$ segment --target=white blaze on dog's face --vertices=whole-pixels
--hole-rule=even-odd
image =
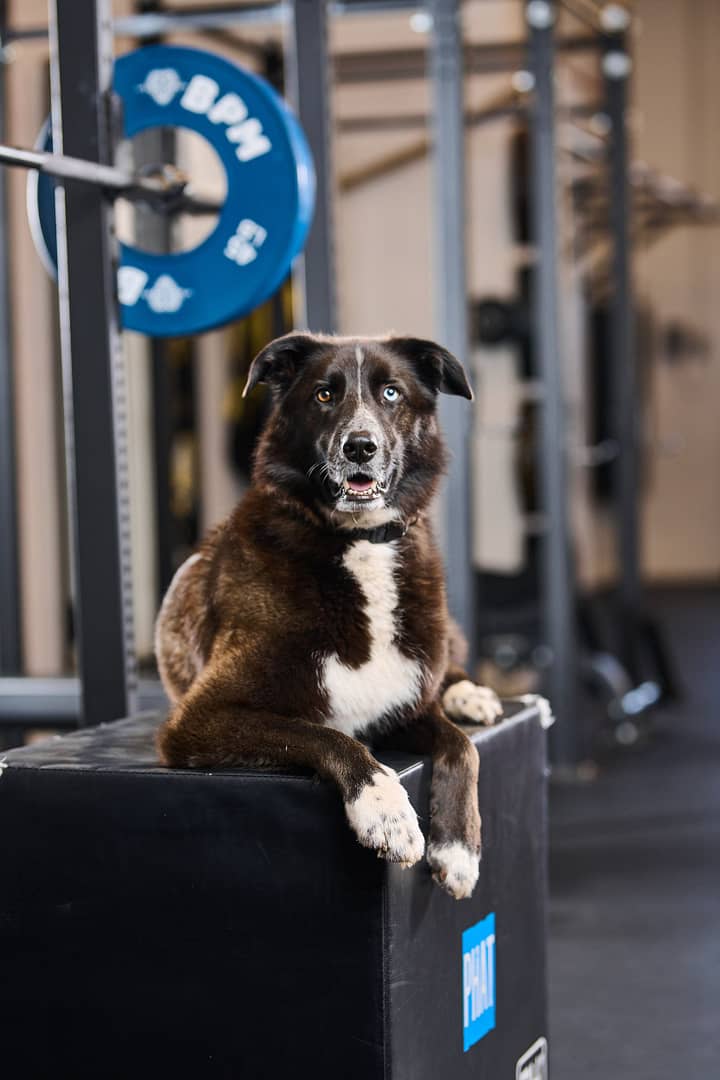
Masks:
[[[473,397],[462,365],[445,350],[432,342],[409,338],[355,339],[292,334],[271,344],[253,361],[245,393],[260,381],[271,385],[276,403],[268,424],[266,441],[272,445],[272,454],[263,455],[260,465],[276,483],[338,515],[386,518],[416,511],[430,499],[446,460],[436,421],[436,393],[443,392]]]

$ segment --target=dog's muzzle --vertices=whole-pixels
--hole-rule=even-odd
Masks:
[[[388,459],[387,449],[374,431],[363,429],[349,431],[331,451],[328,457],[327,480],[329,492],[337,510],[351,513],[361,507],[368,509],[378,509],[385,505],[385,497],[391,485],[395,470]]]

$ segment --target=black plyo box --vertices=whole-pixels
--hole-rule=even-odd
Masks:
[[[535,707],[514,706],[515,715],[493,730],[472,730],[481,756],[480,798],[485,852],[474,897],[456,902],[433,884],[425,863],[403,871],[360,847],[348,828],[337,792],[310,775],[230,771],[171,771],[156,766],[152,744],[157,717],[147,716],[90,729],[6,754],[0,776],[0,1006],[3,1076],[42,1080],[209,1078],[367,1080],[515,1080],[518,1062],[546,1035],[545,911],[546,893],[546,739]],[[387,754],[382,759],[397,769],[426,827],[430,770],[427,760]]]

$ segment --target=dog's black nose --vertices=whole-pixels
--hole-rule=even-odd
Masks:
[[[343,451],[346,457],[352,462],[357,464],[368,461],[374,456],[377,451],[377,445],[372,439],[369,432],[365,431],[361,431],[351,433],[346,440],[343,447]]]

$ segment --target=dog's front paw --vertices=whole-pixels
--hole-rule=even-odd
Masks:
[[[407,793],[392,770],[381,765],[381,770],[374,774],[370,782],[365,785],[356,799],[345,804],[346,813],[350,824],[362,845],[376,850],[379,856],[406,867],[412,866],[421,859],[425,846],[424,838],[418,823],[417,815],[410,802]]]
[[[460,841],[437,844],[432,842],[428,845],[427,860],[435,882],[457,900],[470,897],[478,880],[480,856]]]
[[[503,710],[499,699],[492,689],[478,685],[468,680],[463,680],[452,685],[443,693],[442,704],[447,715],[452,719],[461,722],[492,726],[502,716]]]

